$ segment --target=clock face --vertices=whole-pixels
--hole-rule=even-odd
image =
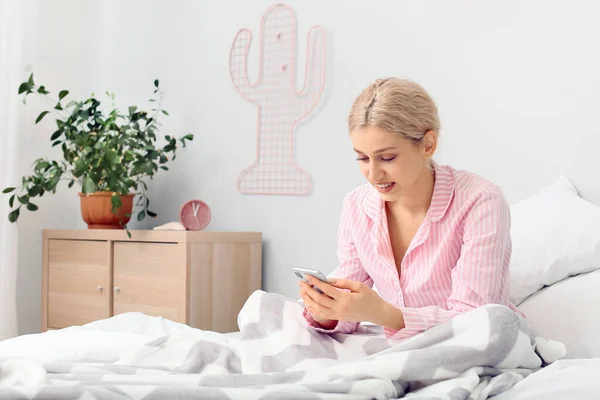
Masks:
[[[192,200],[185,203],[180,210],[180,220],[186,229],[196,231],[204,229],[209,223],[211,219],[211,212],[209,207],[203,202],[199,200]]]

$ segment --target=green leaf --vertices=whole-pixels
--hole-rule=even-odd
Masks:
[[[145,219],[146,213],[144,211],[140,211],[138,214],[137,219],[139,221],[141,221]]]
[[[28,193],[30,197],[34,197],[40,195],[43,189],[44,188],[40,185],[34,185],[28,192]]]
[[[158,215],[157,214],[149,210],[147,210],[148,217],[149,216],[153,218],[154,218]]]
[[[50,165],[48,162],[42,159],[40,159],[37,163],[35,169],[36,171],[40,171],[45,169],[49,167]]]
[[[10,193],[16,190],[16,188],[14,187],[8,187],[4,189],[2,193],[4,194],[9,193]]]
[[[80,119],[87,120],[85,119],[89,118],[89,110],[87,109],[81,109],[77,114],[77,115]]]
[[[170,170],[167,168],[169,167],[164,166],[160,166],[160,168],[166,171]]]
[[[168,116],[170,114],[165,110],[161,110],[162,113]]]
[[[117,152],[113,150],[108,150],[106,154],[106,158],[108,162],[112,165],[119,164],[121,160],[121,158]]]
[[[29,78],[28,81],[29,85],[32,87],[34,86],[33,73],[31,73]]]
[[[152,163],[148,162],[147,163],[143,163],[140,167],[140,172],[144,174],[152,175],[154,171],[153,172],[153,167]]]
[[[62,135],[63,131],[62,130],[58,130],[54,132],[51,137],[50,140],[53,141],[55,140]]]
[[[9,200],[9,206],[11,209],[14,205],[14,201],[16,196],[14,195],[12,195]]]
[[[52,145],[52,147],[54,147],[62,143],[62,141],[58,140],[60,141],[55,141]]]
[[[158,89],[159,85],[159,81],[160,80],[156,79],[154,81],[155,88],[156,86]]]
[[[30,90],[30,85],[26,82],[25,82],[20,85],[18,90],[18,94],[21,94]]]
[[[43,94],[48,94],[51,93],[47,91],[43,85],[38,88],[38,93]]]
[[[186,134],[182,139],[188,140],[192,141],[194,137],[194,135],[192,134]]]
[[[113,208],[119,208],[123,205],[122,204],[121,196],[117,194],[113,194],[111,198],[111,202],[113,206]]]
[[[54,108],[57,110],[63,110],[62,106],[61,105],[59,101]]]
[[[129,110],[129,114],[130,116],[137,110],[137,106],[130,106],[128,110]]]
[[[82,186],[83,193],[88,194],[96,192],[97,188],[97,187],[93,180],[88,176],[86,176],[83,182],[83,188]]]
[[[16,222],[19,216],[20,212],[20,208],[17,208],[9,214],[8,218],[11,223],[12,223]]]
[[[82,158],[77,158],[74,162],[75,171],[81,173],[87,169],[87,165],[84,159]]]
[[[58,173],[52,177],[48,183],[48,188],[55,192],[56,188],[60,180],[61,174],[62,173]]]
[[[38,206],[32,203],[28,203],[27,205],[27,209],[30,211],[36,211],[38,210]]]
[[[29,201],[29,196],[27,195],[22,195],[24,196],[17,197],[17,198],[21,204],[27,204]]]
[[[74,185],[75,181],[73,180],[72,179],[68,185],[68,188],[70,188]]]
[[[59,100],[61,100],[68,95],[69,91],[67,90],[63,90],[59,92]]]

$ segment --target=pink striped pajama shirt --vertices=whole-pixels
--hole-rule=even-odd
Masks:
[[[389,237],[384,202],[371,184],[365,184],[353,190],[345,197],[338,234],[338,251],[339,267],[329,276],[362,282],[370,287],[375,285],[381,297],[402,311],[406,327],[398,331],[385,328],[385,336],[399,339],[414,335],[450,319],[458,314],[486,304],[503,304],[520,313],[509,301],[509,263],[511,255],[510,220],[509,207],[500,189],[494,184],[474,174],[434,163],[435,175],[434,189],[429,210],[407,250],[398,274]],[[305,309],[304,315],[310,327],[325,333],[352,333],[358,325],[356,321],[340,321],[332,331],[321,328]]]

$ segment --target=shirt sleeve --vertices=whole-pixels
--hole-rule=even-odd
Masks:
[[[405,328],[398,331],[385,328],[386,336],[398,339],[414,335],[444,322],[457,315],[487,304],[499,304],[508,305],[509,266],[512,249],[510,230],[510,208],[499,188],[495,187],[483,192],[473,201],[463,220],[463,242],[460,256],[451,274],[452,284],[452,291],[447,303],[447,309],[435,306],[416,308],[400,308],[403,314]]]
[[[359,211],[358,207],[352,199],[352,192],[344,198],[338,233],[338,245],[337,254],[339,265],[332,273],[328,275],[328,278],[341,278],[360,282],[371,287],[373,286],[373,281],[363,267],[357,253],[353,238],[353,227],[356,220],[356,216]],[[359,324],[359,322],[349,321],[339,321],[337,325],[332,329],[324,329],[314,320],[308,311],[305,308],[302,314],[311,328],[323,333],[350,333],[354,332]]]

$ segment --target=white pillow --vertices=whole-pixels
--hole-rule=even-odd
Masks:
[[[562,176],[557,182],[545,188],[539,193],[511,206],[512,225],[511,230],[513,249],[510,267],[510,299],[514,304],[518,304],[543,287],[552,284],[568,277],[600,268],[600,207],[593,204],[579,197],[577,190],[566,177]]]
[[[567,348],[566,358],[589,358],[600,357],[600,321],[597,317],[600,300],[600,269],[593,272],[566,279],[551,286],[541,290],[520,304],[518,308],[525,313],[529,325],[540,335],[545,338],[562,342]]]

